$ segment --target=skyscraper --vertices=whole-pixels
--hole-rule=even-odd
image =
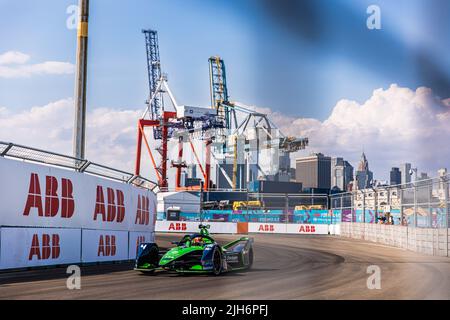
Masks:
[[[353,166],[347,161],[340,157],[331,159],[331,188],[337,187],[342,191],[347,191],[348,186],[353,179]]]
[[[320,153],[316,153],[309,156],[296,159],[296,181],[302,183],[304,188],[314,188],[331,189],[331,158],[324,155]]]
[[[409,163],[405,163],[400,166],[401,176],[401,184],[411,183],[411,173],[410,175],[411,168],[411,164]]]
[[[373,183],[373,174],[369,169],[369,164],[366,157],[365,153],[363,151],[356,175],[356,184],[358,188],[359,189],[363,189],[371,187]]]
[[[390,185],[397,185],[401,184],[401,173],[399,168],[397,167],[393,167],[390,172]]]

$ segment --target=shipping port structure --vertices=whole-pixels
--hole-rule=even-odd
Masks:
[[[287,136],[271,121],[269,115],[258,111],[242,103],[231,101],[228,90],[226,69],[224,60],[219,55],[208,58],[211,102],[209,107],[179,104],[169,85],[167,76],[162,70],[157,31],[148,29],[142,31],[145,37],[149,86],[149,95],[144,113],[138,121],[135,175],[149,175],[142,166],[143,149],[148,154],[154,174],[161,192],[181,192],[202,193],[203,201],[207,201],[210,193],[222,194],[222,200],[230,200],[233,194],[251,189],[258,192],[264,186],[282,193],[301,192],[301,185],[293,181],[290,154],[306,148],[308,144],[308,138]],[[169,168],[175,171],[175,179],[169,184]],[[188,163],[185,158],[189,153],[196,163]],[[176,144],[175,148],[169,148],[169,144]]]

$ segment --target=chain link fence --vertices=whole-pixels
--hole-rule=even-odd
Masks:
[[[336,215],[340,214],[342,222],[374,223],[379,224],[399,225],[422,228],[448,228],[449,222],[450,194],[449,195],[450,173],[437,178],[417,181],[405,184],[392,186],[386,186],[331,195],[330,200],[331,211]]]
[[[308,224],[335,224],[340,222],[340,216],[333,216],[332,212],[328,210],[329,206],[329,198],[327,194],[286,194],[264,193],[252,193],[245,190],[231,192],[230,190],[215,190],[202,194],[199,192],[195,194],[201,197],[201,207],[200,214],[196,213],[180,212],[180,219],[188,221],[235,222],[287,223]],[[159,215],[163,219],[166,215]]]

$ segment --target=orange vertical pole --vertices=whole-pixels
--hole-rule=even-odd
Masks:
[[[181,136],[179,137],[178,146],[178,158],[176,168],[177,168],[176,175],[176,187],[179,188],[181,187],[181,174],[182,168],[181,163],[182,165],[183,151],[183,137]]]
[[[141,124],[141,120],[139,120],[138,122],[138,126],[137,145],[136,155],[135,168],[135,175],[140,175],[140,168],[141,158],[142,140],[142,135]]]

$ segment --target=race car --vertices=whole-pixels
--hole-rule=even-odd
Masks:
[[[171,242],[177,246],[165,251],[160,250],[156,243],[146,243],[140,244],[135,262],[135,270],[147,273],[154,273],[155,270],[170,271],[181,273],[207,273],[217,275],[231,271],[250,269],[253,263],[253,238],[243,237],[222,246],[217,243],[208,233],[209,225],[199,224],[200,233],[186,235],[178,242]]]

